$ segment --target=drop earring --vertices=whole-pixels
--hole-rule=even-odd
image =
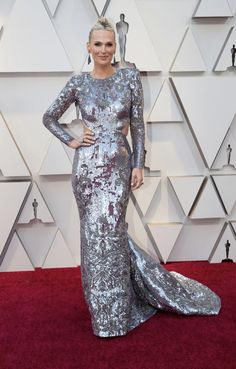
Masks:
[[[113,60],[113,64],[115,64],[116,63],[115,54],[114,55]]]
[[[88,64],[92,63],[91,62],[91,57],[89,52],[88,59]]]

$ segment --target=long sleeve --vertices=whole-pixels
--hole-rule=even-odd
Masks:
[[[134,161],[133,166],[135,168],[143,168],[145,159],[145,132],[143,116],[143,91],[139,72],[136,68],[132,70],[131,85],[130,83],[132,97],[131,100],[131,111],[130,128],[132,141]]]
[[[71,135],[62,128],[58,121],[58,120],[69,107],[75,100],[75,81],[76,75],[73,75],[70,79],[66,84],[57,97],[52,103],[49,107],[44,114],[42,119],[43,123],[48,130],[64,143],[68,145],[69,142],[74,139]]]

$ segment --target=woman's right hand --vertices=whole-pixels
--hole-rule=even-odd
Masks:
[[[68,146],[74,149],[76,149],[83,146],[90,146],[94,144],[95,142],[94,137],[94,133],[91,131],[85,131],[82,136],[78,139],[73,139],[73,140],[69,142]]]

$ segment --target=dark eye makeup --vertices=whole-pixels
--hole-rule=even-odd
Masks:
[[[113,43],[109,42],[105,44],[106,46],[111,47],[113,46]],[[103,44],[100,42],[95,42],[94,45],[96,46],[100,46]]]

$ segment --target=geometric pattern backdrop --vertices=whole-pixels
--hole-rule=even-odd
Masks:
[[[134,62],[141,73],[145,99],[144,114],[146,129],[146,151],[145,182],[141,189],[132,193],[127,214],[128,230],[133,239],[153,257],[164,262],[191,260],[207,260],[215,264],[225,258],[225,243],[230,242],[229,257],[236,261],[236,108],[235,100],[236,82],[236,68],[231,66],[231,47],[236,41],[236,0],[106,0],[9,0],[0,2],[0,220],[0,271],[33,270],[37,268],[72,267],[80,264],[80,250],[79,218],[76,203],[72,192],[70,176],[74,152],[50,134],[42,124],[42,115],[73,73],[88,70],[86,44],[89,30],[99,15],[104,14],[115,24],[123,12],[129,25],[126,48],[126,60]],[[80,114],[72,105],[59,121],[64,128],[76,135],[81,133]],[[119,61],[119,46],[116,57]]]

